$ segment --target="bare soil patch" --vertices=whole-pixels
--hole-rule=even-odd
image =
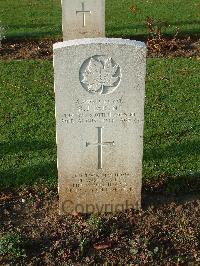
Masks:
[[[60,39],[45,39],[41,40],[25,40],[9,41],[5,41],[0,49],[0,59],[5,60],[20,59],[52,59],[53,53],[53,43],[59,41],[63,41]],[[175,38],[169,38],[161,37],[163,38],[149,39],[146,42],[148,49],[148,56],[151,57],[200,57],[200,40],[197,38],[189,38],[191,37],[181,39]]]
[[[1,225],[0,234],[4,235],[11,231],[21,235],[24,240],[23,245],[25,252],[24,256],[16,258],[5,254],[0,257],[0,265],[90,265],[108,263],[114,265],[124,264],[141,265],[190,265],[199,265],[200,261],[200,200],[199,196],[192,194],[177,196],[162,195],[157,193],[147,193],[143,194],[143,209],[135,211],[133,210],[116,214],[98,215],[81,215],[77,213],[60,217],[58,213],[58,197],[56,189],[50,189],[46,187],[37,187],[33,188],[28,188],[17,191],[4,191],[0,197],[0,205]]]
[[[23,40],[9,41],[5,41],[0,49],[0,58],[4,60],[23,59],[52,59],[53,55],[53,44],[58,41],[62,40],[44,39],[42,40]]]

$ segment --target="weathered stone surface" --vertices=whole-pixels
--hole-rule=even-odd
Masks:
[[[74,1],[68,0],[62,0],[62,20],[63,36],[63,40],[69,40],[81,38],[85,38],[104,37],[105,35],[105,0],[72,0]]]
[[[60,206],[61,213],[70,212],[74,210],[80,212],[112,212],[133,207],[134,208],[140,207],[141,200],[142,166],[143,144],[144,107],[146,56],[146,48],[143,43],[134,41],[118,39],[96,38],[98,39],[82,39],[54,44],[54,61],[55,83],[58,162],[59,182]]]

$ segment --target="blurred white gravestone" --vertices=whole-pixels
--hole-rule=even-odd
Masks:
[[[56,114],[57,143],[58,161],[60,212],[65,213],[74,211],[83,213],[92,212],[113,212],[130,208],[138,208],[141,204],[143,140],[145,84],[146,56],[146,48],[144,43],[134,41],[118,39],[96,38],[98,39],[82,39],[54,44],[54,68],[55,80]]]
[[[63,36],[63,40],[69,40],[82,38],[105,37],[105,0],[62,0],[62,22]]]

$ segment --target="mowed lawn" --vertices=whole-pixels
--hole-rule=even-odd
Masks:
[[[16,187],[24,185],[30,185],[36,182],[46,182],[56,184],[57,180],[56,159],[55,123],[54,112],[53,71],[52,61],[0,61],[0,103],[1,107],[0,126],[1,130],[0,135],[0,184],[1,188],[10,187]],[[145,179],[160,178],[169,178],[182,176],[187,177],[192,176],[196,178],[200,178],[200,147],[199,134],[200,124],[199,119],[200,115],[199,108],[200,99],[199,88],[200,81],[199,70],[199,61],[196,59],[148,59],[146,90],[144,152],[143,174]]]
[[[147,29],[145,23],[146,18],[151,17],[156,21],[165,22],[170,26],[162,29],[165,34],[174,34],[178,26],[180,35],[193,35],[200,32],[200,4],[199,0],[134,0],[106,0],[106,34],[110,37],[114,36],[117,37],[137,37],[147,35]],[[5,35],[7,39],[26,38],[60,37],[62,36],[61,9],[61,0],[47,0],[43,1],[37,0],[22,0],[18,1],[10,0],[0,0],[0,20],[5,29]]]

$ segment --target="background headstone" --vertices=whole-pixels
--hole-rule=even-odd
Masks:
[[[61,213],[70,212],[74,210],[78,212],[109,212],[140,207],[141,200],[142,166],[143,144],[144,106],[146,55],[146,48],[144,43],[134,41],[118,39],[96,38],[98,39],[83,39],[54,44],[54,61],[55,83],[58,163],[60,206]]]
[[[63,36],[63,40],[69,40],[81,38],[105,37],[105,0],[62,0],[62,20]]]

